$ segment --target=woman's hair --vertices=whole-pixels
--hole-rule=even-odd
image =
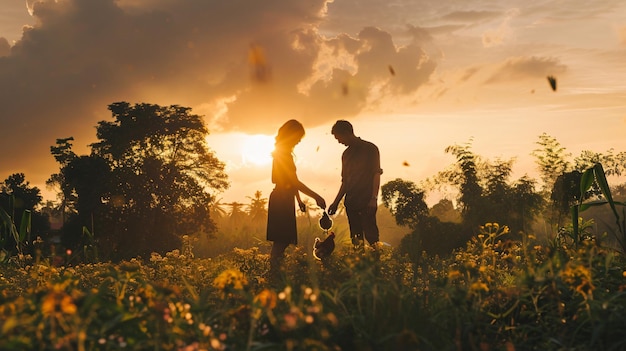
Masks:
[[[292,148],[302,139],[305,134],[304,128],[302,124],[296,120],[292,119],[283,124],[279,129],[277,134],[275,138],[275,143],[276,147],[288,147]]]

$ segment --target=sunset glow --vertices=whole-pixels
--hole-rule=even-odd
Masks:
[[[259,134],[246,137],[241,144],[241,151],[242,159],[244,164],[250,164],[260,166],[269,164],[272,162],[272,158],[271,154],[274,149],[274,138],[270,136]]]
[[[4,2],[0,11],[0,128],[4,136],[0,145],[0,180],[20,171],[51,200],[44,183],[59,167],[49,151],[57,138],[74,137],[74,150],[79,154],[89,154],[88,145],[97,141],[93,126],[112,117],[106,106],[119,101],[185,106],[204,118],[209,130],[208,145],[226,165],[231,186],[220,196],[227,201],[241,201],[259,189],[266,197],[272,189],[270,170],[273,139],[279,126],[291,118],[301,121],[307,134],[294,151],[299,176],[328,200],[336,194],[340,181],[340,160],[343,149],[329,132],[336,119],[347,119],[355,126],[355,134],[380,146],[384,182],[398,178],[419,182],[446,168],[454,161],[444,148],[472,140],[474,152],[487,158],[515,158],[513,174],[536,176],[537,169],[531,154],[542,132],[555,137],[574,157],[584,150],[598,152],[626,150],[626,64],[626,2],[619,0],[589,2],[584,0],[528,2],[524,1],[449,0],[433,2],[406,0],[392,2],[355,0],[325,1],[254,2],[254,6],[242,6],[242,2],[202,1],[103,0],[25,1]]]

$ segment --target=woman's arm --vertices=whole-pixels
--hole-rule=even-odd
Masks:
[[[318,194],[312,190],[298,179],[297,180],[297,176],[292,184],[294,184],[297,190],[309,196],[314,199],[319,207],[325,210],[326,208],[326,204],[324,199]]]

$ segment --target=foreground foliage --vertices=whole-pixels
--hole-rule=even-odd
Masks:
[[[487,223],[476,239],[447,259],[421,256],[419,262],[412,262],[388,248],[360,251],[341,247],[323,264],[314,260],[300,247],[288,252],[282,278],[274,282],[266,279],[268,263],[267,247],[237,250],[213,259],[196,259],[174,250],[163,257],[155,253],[148,259],[134,259],[117,264],[101,263],[56,268],[45,261],[18,257],[2,267],[0,279],[0,350],[397,350],[617,350],[626,348],[623,331],[626,326],[626,282],[623,257],[586,239],[576,247],[565,236],[541,244],[531,235],[514,240],[500,241],[508,227]]]

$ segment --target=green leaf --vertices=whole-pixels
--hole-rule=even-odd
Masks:
[[[7,238],[11,237],[14,239],[15,243],[19,243],[19,234],[15,226],[11,217],[4,209],[0,208],[0,234],[4,236],[2,241],[6,241]],[[19,250],[19,245],[17,245],[17,246]]]
[[[83,226],[82,229],[82,234],[88,238],[89,239],[93,239],[93,235],[86,226]]]
[[[582,174],[580,184],[580,189],[581,193],[580,194],[579,203],[583,203],[582,202],[586,193],[591,187],[593,183],[594,179],[594,170],[593,168],[589,168]]]
[[[588,202],[584,203],[579,206],[579,212],[582,212],[590,208],[591,207],[602,206],[607,204],[608,203],[607,201],[599,200],[600,201]]]
[[[19,235],[19,242],[22,242],[26,240],[30,239],[31,227],[32,220],[31,219],[32,215],[30,210],[24,210],[23,213],[21,220]]]
[[[606,177],[603,167],[600,163],[596,163],[593,169],[595,174],[596,181],[597,181],[604,196],[608,202],[615,216],[619,219],[619,216],[616,210],[615,206],[610,189]]]
[[[578,244],[579,234],[578,232],[579,228],[579,224],[578,220],[579,214],[579,207],[575,205],[576,206],[571,206],[570,210],[571,214],[572,222],[572,230],[573,228],[572,234],[574,238],[576,245]]]

